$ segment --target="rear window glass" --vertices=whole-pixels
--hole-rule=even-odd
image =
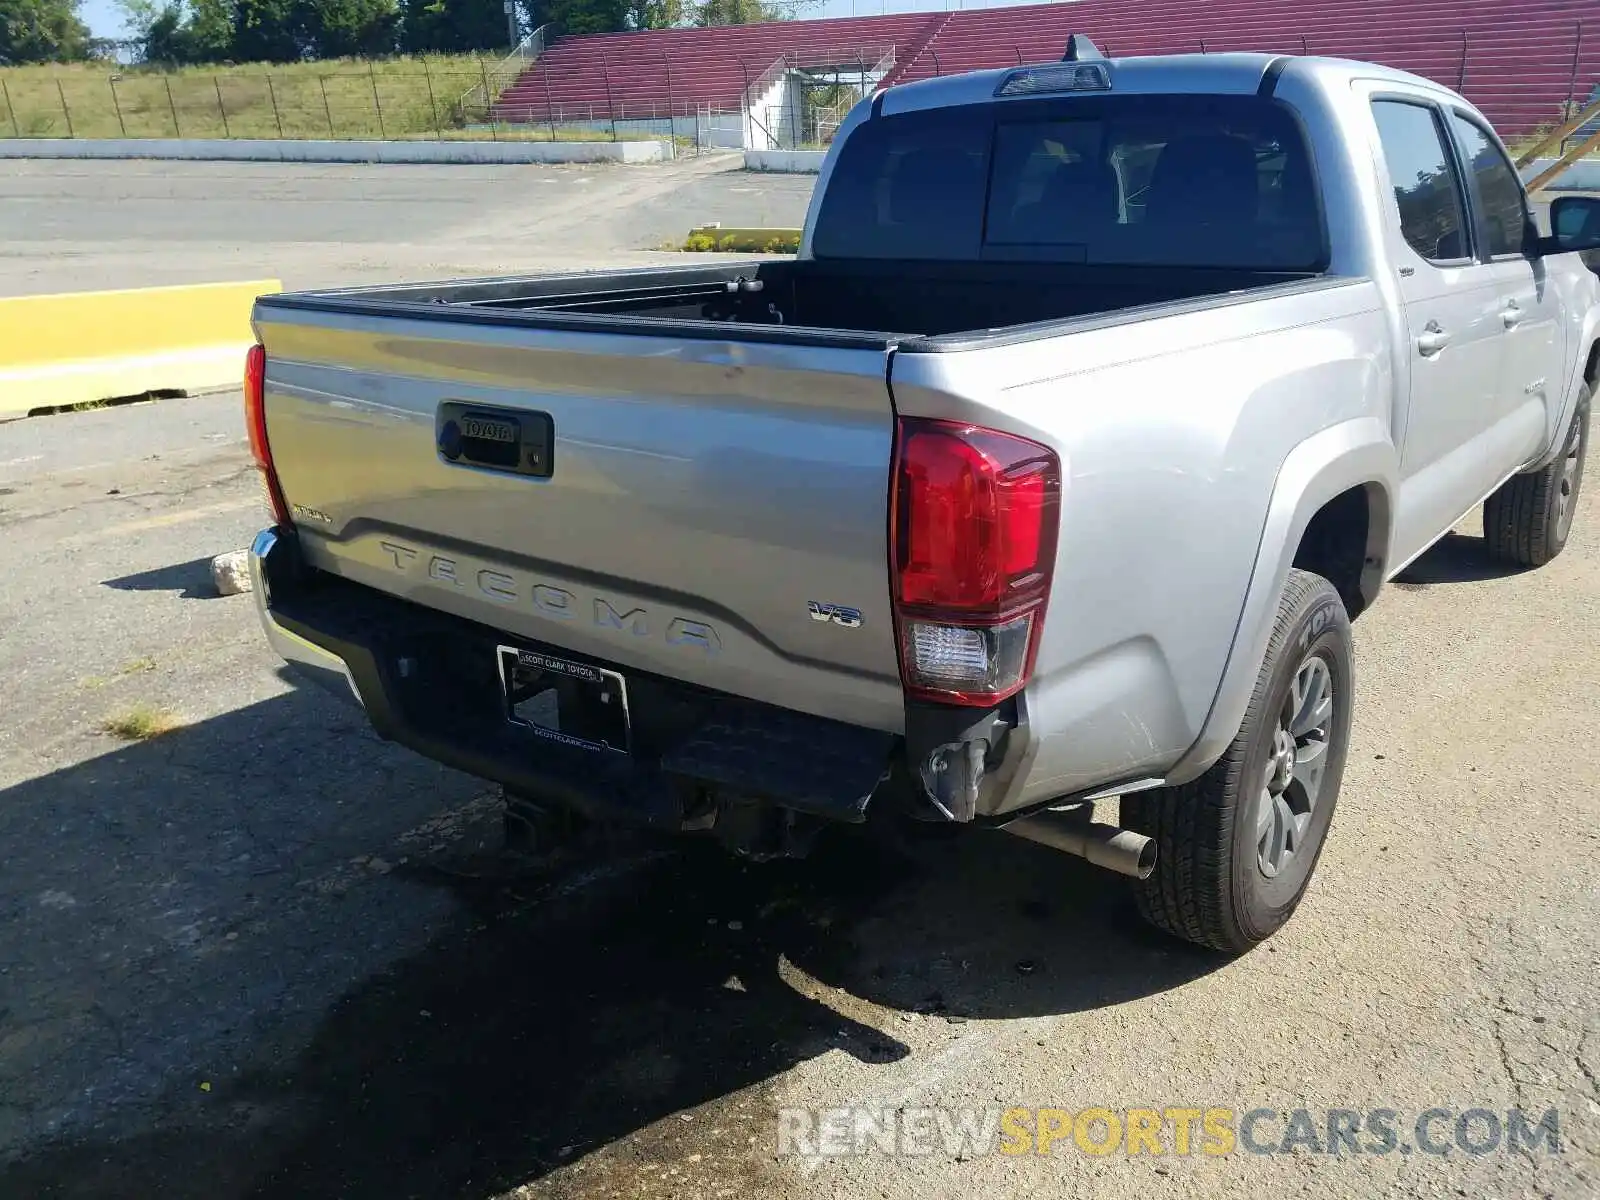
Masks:
[[[1208,96],[1079,97],[939,110],[873,119],[849,136],[829,180],[812,242],[816,257],[966,261],[982,259],[1316,270],[1326,265],[1325,240],[1309,153],[1298,125],[1283,107],[1268,99]]]

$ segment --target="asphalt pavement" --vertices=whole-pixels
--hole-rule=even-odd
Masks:
[[[277,277],[290,289],[649,263],[663,246],[679,247],[692,226],[714,221],[727,225],[793,226],[801,223],[814,177],[730,173],[738,156],[712,154],[651,167],[344,165],[132,161],[11,160],[0,165],[0,295]]]

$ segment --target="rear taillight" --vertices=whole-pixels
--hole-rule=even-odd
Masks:
[[[291,516],[277,476],[267,435],[264,397],[266,361],[264,347],[257,343],[247,351],[244,379],[245,420],[252,456],[260,472],[266,503],[276,524],[286,526],[291,524]]]
[[[1031,673],[1053,570],[1058,527],[1061,478],[1059,457],[1049,448],[1015,436],[970,425],[902,417],[897,429],[892,516],[893,585],[903,685],[910,696],[963,705],[992,705],[1024,687]]]

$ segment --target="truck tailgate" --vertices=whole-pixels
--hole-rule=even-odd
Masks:
[[[547,645],[760,701],[891,732],[902,729],[903,707],[889,594],[888,510],[894,415],[885,379],[888,345],[865,338],[815,346],[544,329],[276,306],[264,300],[256,309],[256,331],[266,350],[266,427],[277,470],[309,564],[353,581]],[[540,463],[498,463],[508,429]]]

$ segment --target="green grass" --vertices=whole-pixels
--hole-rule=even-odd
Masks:
[[[142,656],[124,663],[117,667],[110,676],[89,676],[82,681],[82,686],[91,689],[99,689],[121,678],[136,674],[151,672],[157,669],[158,665],[154,659],[148,656]]]
[[[373,64],[355,61],[185,69],[169,73],[101,64],[0,68],[0,137],[371,138],[443,138],[473,140],[551,140],[550,125],[508,127],[490,124],[481,93],[489,61],[461,55],[395,59]],[[610,140],[610,133],[556,127],[559,140]],[[475,87],[478,94],[462,102]]]
[[[137,705],[130,709],[108,718],[101,726],[103,732],[126,741],[147,741],[171,732],[181,726],[181,720],[169,711],[144,705]]]
[[[735,243],[739,240],[729,236],[718,238],[708,231],[693,231],[681,245],[674,244],[663,248],[691,252],[707,252],[789,254],[797,253],[799,238],[793,235],[776,235],[760,247],[739,246]]]

